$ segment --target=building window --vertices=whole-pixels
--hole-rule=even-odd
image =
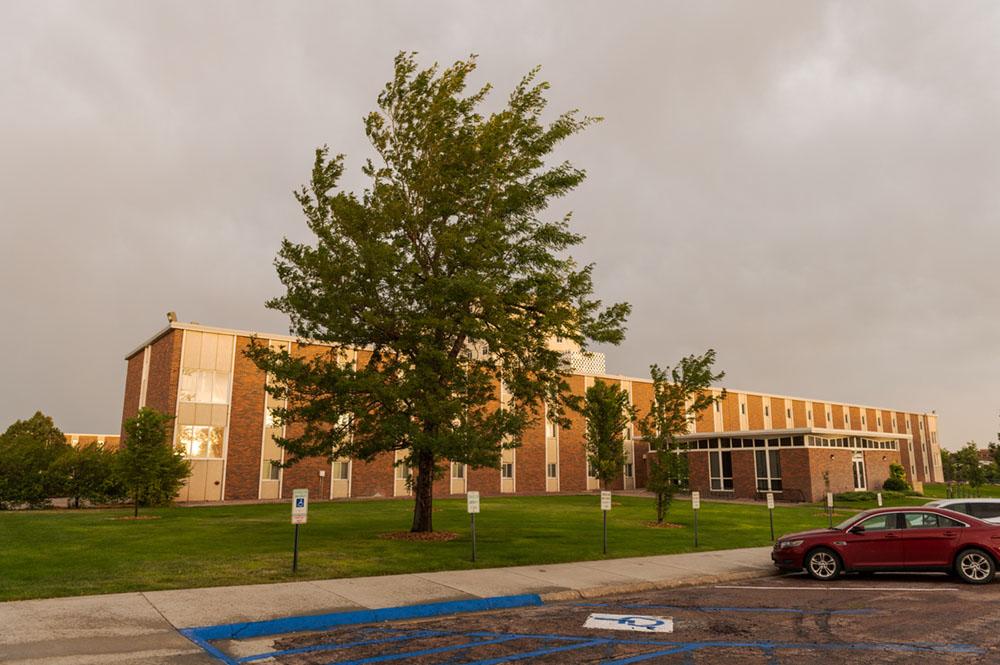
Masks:
[[[410,467],[404,464],[397,464],[395,471],[395,478],[398,480],[409,480],[411,476],[411,471]]]
[[[279,480],[280,478],[281,467],[279,466],[280,462],[275,460],[265,460],[262,476],[264,480]]]
[[[345,461],[334,461],[332,468],[332,477],[336,480],[349,480],[349,462]]]
[[[787,419],[791,420],[792,416],[792,411],[789,407],[787,410],[786,408],[786,415]]]
[[[512,479],[514,470],[513,467],[513,463],[503,463],[501,466],[501,474],[502,478],[507,479]]]
[[[847,412],[845,412],[844,415],[844,422],[845,426],[849,425],[849,416]]]
[[[716,401],[715,404],[715,410],[717,413],[721,412],[721,405],[720,401]]]
[[[770,406],[766,405],[764,407],[764,413],[765,417],[769,417],[770,416],[769,407]]]
[[[632,462],[626,462],[624,466],[624,473],[625,477],[629,478],[633,477],[634,473],[634,468]]]
[[[730,451],[715,450],[709,452],[710,468],[710,486],[712,490],[719,491],[729,491],[733,490],[732,458]]]
[[[557,437],[557,423],[549,419],[546,419],[546,437],[553,438]]]
[[[594,467],[592,462],[588,460],[587,465],[587,473],[588,477],[592,478],[596,478]]]
[[[782,490],[781,471],[779,453],[777,450],[756,450],[755,455],[757,490],[766,492],[771,491],[779,492]]]
[[[862,415],[861,418],[861,422],[864,427],[866,424],[866,416]]]
[[[221,459],[223,455],[223,428],[219,427],[194,425],[179,426],[178,441],[178,447],[188,458],[197,459]]]
[[[547,477],[553,479],[557,478],[557,463],[549,463],[547,466]]]
[[[216,404],[228,404],[229,373],[220,371],[184,368],[182,372],[179,398],[181,402]]]
[[[454,479],[463,479],[465,476],[465,464],[456,462],[451,462],[451,477]]]
[[[880,427],[882,426],[882,421],[881,417],[877,417],[877,426]]]
[[[807,418],[810,422],[813,418],[813,415],[812,410],[807,410]]]
[[[741,414],[745,415],[746,413],[746,405],[745,403],[741,403],[740,406],[741,410]]]

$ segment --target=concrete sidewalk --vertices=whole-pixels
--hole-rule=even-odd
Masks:
[[[134,593],[0,603],[0,663],[88,664],[93,663],[215,663],[176,629],[302,615],[520,594],[539,594],[546,602],[737,580],[773,574],[768,547],[556,564],[254,585]]]

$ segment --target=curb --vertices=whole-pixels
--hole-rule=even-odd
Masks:
[[[775,576],[779,574],[775,569],[770,567],[758,569],[714,575],[706,575],[659,581],[649,581],[592,587],[581,589],[560,591],[538,594],[543,603],[596,598],[604,596],[628,594],[656,590],[699,586]]]

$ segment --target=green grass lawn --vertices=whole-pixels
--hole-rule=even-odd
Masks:
[[[971,490],[967,485],[961,488],[966,496],[973,495],[983,498],[1000,498],[1000,485],[987,485],[980,486],[977,490]],[[924,495],[929,498],[947,498],[946,484],[942,483],[925,483],[923,490]]]
[[[290,572],[293,534],[288,504],[166,508],[142,511],[160,519],[135,521],[116,519],[130,514],[129,509],[0,512],[0,600],[284,581],[559,562],[602,558],[600,501],[597,496],[485,497],[477,520],[478,563],[470,563],[469,523],[464,500],[436,500],[435,529],[459,533],[459,538],[449,542],[418,542],[381,539],[380,534],[408,529],[412,503],[393,500],[311,504],[308,524],[300,529],[300,572],[295,576]],[[691,507],[688,501],[675,501],[667,519],[683,528],[649,528],[646,523],[655,518],[654,502],[646,497],[617,497],[609,518],[609,558],[694,551]],[[699,517],[699,550],[770,545],[766,506],[704,502]],[[827,526],[825,511],[813,505],[778,507],[775,511],[775,534]],[[839,508],[834,519],[841,520],[853,511]]]

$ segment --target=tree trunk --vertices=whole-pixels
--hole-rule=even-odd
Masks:
[[[138,517],[139,501],[138,491],[134,491],[134,517],[136,518]]]
[[[657,523],[660,524],[662,523],[664,518],[663,503],[663,495],[661,492],[657,492]]]
[[[417,471],[414,483],[414,495],[415,499],[413,520],[411,532],[432,532],[433,485],[435,461],[433,453],[429,451],[422,451],[418,453],[417,466]]]

